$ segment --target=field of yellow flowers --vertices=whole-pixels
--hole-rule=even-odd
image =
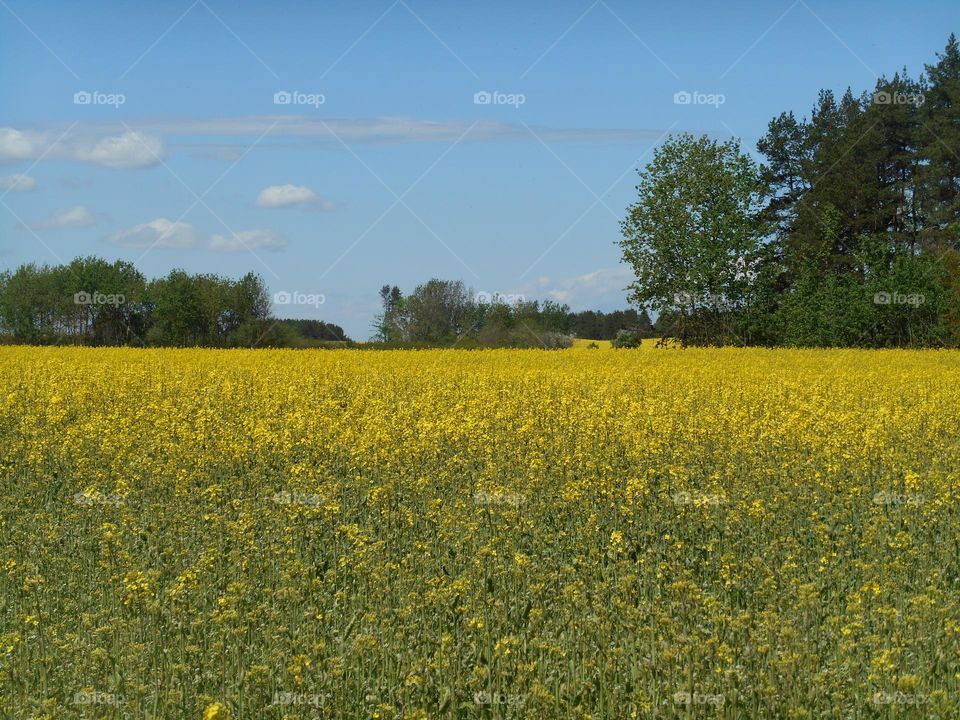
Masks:
[[[0,712],[3,718],[265,718],[865,718],[960,718],[960,354],[951,352],[766,350],[226,351],[7,347],[0,349]]]

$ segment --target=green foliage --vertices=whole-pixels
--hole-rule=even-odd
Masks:
[[[706,342],[720,338],[732,340],[729,317],[744,305],[748,287],[745,264],[759,246],[761,225],[757,217],[760,184],[756,167],[735,140],[723,143],[686,134],[670,138],[655,151],[653,160],[639,174],[638,199],[623,222],[621,246],[624,260],[633,268],[637,279],[630,287],[633,300],[642,308],[670,314],[674,321],[671,334],[682,342]]]
[[[486,297],[467,288],[462,281],[432,279],[405,297],[397,286],[384,285],[379,292],[383,309],[374,322],[375,341],[383,347],[435,347],[454,346],[459,348],[480,347],[554,348],[569,347],[571,342],[572,315],[567,306],[550,301],[527,301],[523,298]]]
[[[300,338],[303,345],[317,345],[330,342],[346,342],[350,340],[341,326],[317,320],[307,319],[284,319],[276,322],[286,327],[296,337]]]
[[[453,342],[469,329],[469,324],[471,319],[472,299],[462,281],[445,281],[437,279],[432,279],[425,284],[418,286],[412,294],[403,300],[402,310],[404,334],[409,339],[438,343]]]
[[[76,258],[69,265],[55,266],[24,265],[0,277],[0,323],[5,331],[21,342],[36,343],[80,343],[113,345],[131,342],[142,330],[147,309],[144,304],[145,279],[130,263],[119,261],[111,264],[97,257]]]
[[[374,322],[375,340],[385,343],[398,342],[403,341],[403,295],[397,286],[384,285],[379,291],[382,307],[382,312],[376,318]]]
[[[633,329],[644,337],[654,337],[654,330],[649,316],[645,310],[628,309],[615,311],[607,313],[596,311],[584,311],[570,314],[570,324],[568,332],[575,337],[602,340],[613,340],[621,329]]]
[[[622,330],[617,333],[617,335],[612,342],[614,348],[638,348],[641,346],[642,338],[639,332],[626,330]]]
[[[164,277],[148,282],[132,264],[121,261],[110,263],[97,257],[77,258],[67,265],[49,266],[23,265],[13,272],[0,273],[0,330],[11,340],[23,343],[58,344],[241,347],[251,346],[298,347],[314,345],[317,339],[347,340],[341,328],[314,321],[275,321],[270,314],[270,300],[262,278],[250,272],[237,281],[210,274],[192,275],[177,268]]]
[[[821,91],[808,119],[784,112],[772,120],[758,146],[766,161],[756,170],[733,142],[722,144],[688,135],[668,140],[640,175],[639,196],[623,224],[622,253],[637,275],[632,297],[638,305],[658,311],[657,333],[689,344],[750,344],[799,346],[932,347],[960,345],[960,131],[960,45],[954,35],[919,80],[904,71],[877,81],[872,92],[855,96],[849,88],[839,99],[829,90]]]

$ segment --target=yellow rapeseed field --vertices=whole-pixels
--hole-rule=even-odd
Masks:
[[[188,718],[214,720],[321,718],[956,718],[960,715],[960,354],[954,352],[710,350],[287,351],[10,348],[0,349],[0,715],[5,718]]]
[[[600,340],[578,339],[573,339],[571,347],[575,349],[583,349],[596,347],[596,349],[608,349],[612,347],[612,342],[609,340]],[[657,341],[647,339],[647,347],[654,346]]]

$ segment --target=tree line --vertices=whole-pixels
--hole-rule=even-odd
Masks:
[[[341,327],[315,320],[276,319],[272,316],[270,299],[262,278],[250,272],[236,281],[213,274],[191,274],[178,269],[161,278],[149,280],[130,262],[84,257],[60,266],[25,264],[13,271],[0,273],[0,331],[11,341],[32,344],[59,344],[232,347],[256,346],[305,347],[324,341],[348,341]]]
[[[652,337],[655,331],[646,312],[633,309],[605,313],[596,311],[572,312],[567,305],[548,300],[529,300],[521,295],[479,292],[475,293],[458,280],[432,279],[405,296],[398,286],[384,285],[379,292],[382,308],[374,322],[373,328],[377,342],[388,345],[420,344],[435,345],[556,348],[570,346],[573,337],[613,340],[621,330],[629,330],[643,337]]]
[[[314,347],[355,345],[339,325],[314,319],[281,319],[273,317],[269,293],[261,277],[251,272],[236,280],[213,274],[191,274],[177,268],[161,278],[148,280],[132,263],[85,256],[63,265],[23,264],[14,271],[0,272],[0,340],[29,344],[125,345],[195,347]],[[614,339],[618,332],[626,329],[648,338],[654,331],[647,314],[632,309],[610,313],[590,311],[572,313],[567,306],[552,302],[527,301],[521,297],[472,293],[459,281],[430,280],[405,297],[397,287],[385,286],[380,293],[383,310],[376,323],[377,346],[450,346],[565,347],[573,336],[594,339]]]
[[[639,172],[638,200],[628,208],[620,242],[623,258],[637,274],[629,292],[635,305],[657,314],[662,334],[686,344],[736,344],[806,346],[960,346],[960,50],[953,34],[944,49],[919,77],[912,79],[906,70],[878,80],[872,91],[855,95],[849,88],[839,99],[829,90],[821,91],[808,119],[785,111],[771,121],[757,148],[764,160],[757,165],[735,140],[723,142],[687,135],[672,137],[656,150],[652,161]]]
[[[960,347],[960,46],[952,33],[942,53],[915,79],[905,69],[856,96],[850,88],[839,98],[823,89],[807,118],[785,112],[772,119],[756,148],[763,159],[758,165],[734,140],[723,142],[687,134],[669,138],[639,173],[638,196],[622,223],[621,250],[636,277],[628,289],[636,311],[574,313],[564,304],[469,291],[460,281],[430,280],[405,297],[397,286],[383,286],[374,331],[380,344],[537,347],[564,347],[573,336],[613,340],[620,330],[692,344],[897,347]],[[177,270],[149,281],[131,263],[88,257],[57,266],[28,264],[0,275],[0,334],[22,343],[222,347],[261,346],[302,347],[349,340],[341,328],[318,320],[275,319],[262,278],[250,272],[238,280]]]

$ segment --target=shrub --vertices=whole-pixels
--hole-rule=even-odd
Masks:
[[[614,348],[640,348],[642,339],[640,333],[629,330],[619,330],[612,344]]]

